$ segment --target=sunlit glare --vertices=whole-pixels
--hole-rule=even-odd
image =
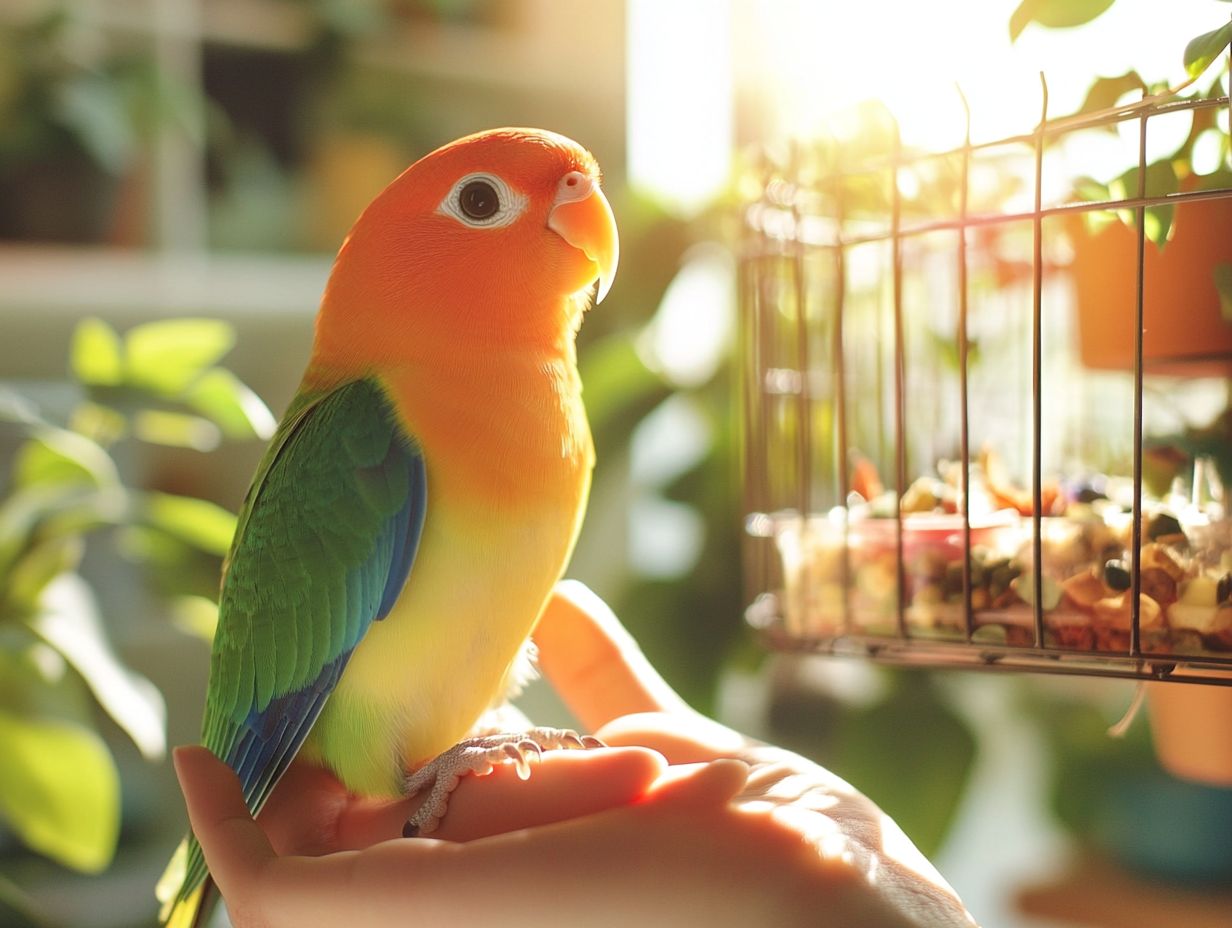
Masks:
[[[962,144],[966,123],[958,86],[970,102],[972,138],[982,141],[1029,132],[1042,115],[1041,71],[1048,77],[1048,116],[1070,114],[1080,107],[1094,78],[1136,71],[1148,82],[1176,86],[1186,79],[1181,55],[1189,40],[1227,20],[1228,6],[1218,0],[1171,0],[1164,15],[1158,0],[1120,0],[1087,26],[1051,30],[1032,23],[1011,43],[1008,23],[1020,0],[865,0],[857,4],[819,0],[627,0],[627,122],[629,177],[633,186],[679,214],[692,215],[730,182],[732,139],[759,142],[785,137],[814,137],[835,133],[854,104],[871,99],[883,101],[897,119],[904,145],[939,152]],[[1150,156],[1177,143],[1159,123]],[[1109,168],[1124,155],[1110,150],[1085,155]]]
[[[752,82],[784,134],[814,135],[825,130],[828,121],[853,102],[873,98],[885,102],[898,119],[904,143],[938,151],[961,144],[964,128],[963,109],[954,84],[960,85],[971,104],[973,133],[978,141],[1029,130],[1041,114],[1040,71],[1048,77],[1051,116],[1077,110],[1094,77],[1118,75],[1135,68],[1147,80],[1179,84],[1185,77],[1181,57],[1187,41],[1227,20],[1228,6],[1212,0],[1120,0],[1090,25],[1069,29],[1045,29],[1033,23],[1011,44],[1008,23],[1020,0],[933,0],[866,0],[860,3],[811,2],[807,0],[772,0],[739,4],[737,34],[746,47],[738,80]]]
[[[661,494],[663,487],[695,466],[708,449],[711,439],[709,426],[691,400],[679,394],[667,399],[634,428],[630,447],[630,474],[634,495],[629,512],[628,556],[630,565],[642,575],[661,577],[679,576],[692,568],[700,555],[704,537],[704,525],[701,517],[693,507],[664,498]]]
[[[707,203],[729,180],[733,139],[731,14],[729,0],[628,0],[627,37],[627,118],[628,170],[631,185],[681,214],[689,215]]]
[[[639,341],[639,350],[648,364],[681,387],[698,386],[711,378],[721,363],[730,340],[735,311],[734,270],[728,251],[718,246],[702,246],[693,250],[686,258],[680,271],[666,290],[655,316]]]

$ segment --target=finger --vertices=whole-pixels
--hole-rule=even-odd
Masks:
[[[192,829],[201,845],[212,875],[224,898],[241,895],[246,882],[261,871],[276,856],[265,834],[253,819],[245,804],[238,780],[231,769],[204,747],[178,747],[173,753],[173,761],[185,799]]]
[[[596,730],[596,735],[611,746],[639,745],[661,753],[673,765],[702,763],[720,758],[745,758],[749,752],[750,742],[740,733],[696,713],[681,714],[657,712],[621,716]]]
[[[557,585],[534,634],[541,669],[584,728],[593,730],[622,715],[639,712],[688,712],[688,707],[655,670],[606,604],[584,585],[575,581],[565,581]]]
[[[731,801],[746,785],[750,772],[750,766],[737,759],[721,758],[710,762],[682,765],[675,765],[668,768],[655,784],[647,798],[652,801],[671,803],[680,806],[721,805]]]
[[[521,781],[512,765],[502,765],[486,776],[464,776],[450,799],[448,811],[432,838],[461,842],[584,816],[634,802],[647,793],[668,766],[661,754],[639,747],[585,751],[550,751],[532,765],[530,779]],[[423,796],[391,804],[355,803],[340,818],[338,830],[339,847],[357,849],[400,836],[407,818],[415,812]]]
[[[541,762],[533,765],[529,780],[520,780],[512,766],[506,764],[484,779],[468,778],[459,785],[459,793],[434,837],[455,841],[465,841],[581,817],[632,803],[645,795],[668,768],[663,756],[640,747],[583,751],[556,751],[545,754]]]
[[[501,923],[509,927],[543,925],[544,901],[556,911],[569,912],[568,922],[577,928],[612,925],[615,912],[653,924],[757,924],[749,911],[730,912],[732,892],[749,870],[741,833],[729,834],[728,822],[740,822],[728,803],[742,785],[748,768],[734,760],[668,770],[645,801],[589,816],[462,844],[410,841],[385,842],[364,853],[353,872],[353,885],[367,901],[369,913],[406,913],[406,899],[411,899],[420,923],[451,924],[458,918],[459,900],[470,898],[479,885],[489,899],[525,899],[529,904],[501,906]]]

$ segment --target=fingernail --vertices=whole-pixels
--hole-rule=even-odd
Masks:
[[[180,745],[173,748],[171,752],[172,763],[178,779],[182,781],[183,777],[184,766],[190,753],[198,746],[192,745]]]

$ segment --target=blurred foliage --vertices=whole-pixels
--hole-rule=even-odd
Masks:
[[[853,702],[777,680],[771,710],[771,737],[823,762],[877,801],[927,854],[940,848],[965,791],[979,747],[973,731],[952,703],[953,696],[927,672],[877,669],[883,689],[871,702]],[[764,163],[750,165],[740,183],[744,200],[806,215],[837,216],[859,228],[888,226],[895,195],[891,165],[904,156],[908,166],[897,168],[899,205],[904,219],[931,220],[958,215],[963,191],[961,153],[920,158],[902,148],[895,116],[879,101],[858,104],[829,124],[825,138],[768,151]],[[1107,847],[1121,808],[1114,806],[1114,787],[1148,775],[1161,777],[1141,725],[1124,742],[1108,738],[1108,724],[1088,702],[1059,707],[1043,698],[1025,709],[1047,723],[1055,760],[1054,811],[1071,830]],[[1206,132],[1219,131],[1221,163],[1228,161],[1228,136],[1216,125],[1215,110],[1197,110],[1188,136],[1174,152],[1147,167],[1143,181],[1149,195],[1163,195],[1190,188],[1232,186],[1227,170],[1199,173],[1194,163],[1195,146]],[[1023,0],[1008,26],[1016,39],[1030,23],[1059,29],[1088,23],[1111,7],[1114,0]],[[1223,68],[1210,68],[1226,50],[1232,26],[1224,26],[1190,44],[1183,56],[1188,82],[1172,91],[1218,97]],[[1149,84],[1135,71],[1094,81],[1079,112],[1092,113],[1169,89],[1163,83]],[[1093,200],[1132,198],[1138,193],[1138,167],[1132,165],[1112,180],[1082,179],[1078,195]],[[967,210],[998,214],[1023,182],[1004,174],[997,184],[979,190]],[[1173,206],[1164,205],[1147,210],[1146,234],[1162,248],[1172,230]],[[990,234],[982,232],[979,247],[996,258],[999,278],[987,283],[1002,289],[1010,279]],[[931,338],[930,354],[958,369],[951,336]],[[1090,220],[1118,218],[1092,210]],[[1119,217],[1131,226],[1136,220],[1131,210]]]
[[[1166,773],[1155,756],[1146,719],[1140,719],[1118,738],[1109,732],[1114,720],[1098,702],[1062,691],[1024,687],[1023,712],[1039,721],[1051,748],[1050,807],[1059,822],[1084,845],[1154,877],[1224,886],[1232,875],[1232,843],[1226,827],[1232,818],[1232,790],[1182,780]],[[1188,684],[1168,683],[1156,686],[1182,686]]]
[[[1111,180],[1082,177],[1076,180],[1074,192],[1080,199],[1099,202],[1131,199],[1140,195],[1158,197],[1196,190],[1223,190],[1232,188],[1232,135],[1226,123],[1221,125],[1222,106],[1193,110],[1189,131],[1177,149],[1140,169],[1136,163]],[[1232,22],[1227,22],[1191,40],[1180,55],[1186,74],[1186,81],[1170,88],[1166,81],[1147,81],[1134,69],[1121,75],[1099,77],[1094,80],[1078,113],[1091,114],[1151,97],[1186,99],[1217,99],[1225,94],[1222,83],[1232,72],[1227,52],[1232,42]],[[1198,457],[1210,457],[1225,483],[1232,473],[1228,439],[1232,416],[1226,409],[1207,425],[1188,425],[1180,434],[1151,438],[1147,451],[1152,480],[1158,488],[1168,486],[1181,471],[1190,471]],[[1011,23],[1011,36],[1015,39],[1029,21],[1053,28],[1087,24],[1112,7],[1114,0],[1082,0],[1069,5],[1052,0],[1023,0]],[[1175,235],[1175,205],[1166,203],[1147,207],[1143,212],[1143,232],[1161,251]],[[1137,228],[1137,209],[1104,210],[1094,209],[1082,213],[1083,228],[1093,236],[1109,223],[1119,221],[1132,230]],[[1223,262],[1211,268],[1211,278],[1222,308],[1224,321],[1232,324],[1232,267]],[[1195,158],[1198,147],[1207,146],[1206,165]],[[1061,7],[1069,6],[1069,13],[1059,19],[1049,18]],[[1108,122],[1105,131],[1118,132],[1118,122]]]
[[[1078,113],[1089,114],[1132,103],[1149,96],[1212,99],[1222,95],[1221,80],[1228,69],[1225,52],[1232,41],[1232,21],[1194,38],[1179,55],[1187,77],[1183,83],[1170,87],[1166,81],[1147,82],[1135,69],[1118,76],[1101,76],[1094,80]],[[1223,166],[1204,173],[1194,167],[1194,145],[1211,129],[1218,140],[1218,165],[1226,165],[1232,152],[1232,137],[1219,127],[1215,109],[1193,110],[1191,130],[1176,151],[1148,165],[1141,185],[1147,197],[1173,194],[1182,189],[1212,189],[1232,186],[1232,172]],[[1116,0],[1023,0],[1010,19],[1010,39],[1016,39],[1030,22],[1051,28],[1066,28],[1090,23],[1112,7]],[[1109,182],[1087,177],[1078,179],[1075,192],[1086,200],[1114,200],[1138,196],[1140,180],[1136,164]],[[1146,210],[1145,233],[1161,249],[1171,237],[1173,206],[1161,205]],[[1111,219],[1104,211],[1092,210],[1083,215],[1092,232]],[[1119,210],[1117,216],[1128,226],[1135,227],[1136,219],[1134,210]],[[1111,122],[1104,128],[1116,133],[1118,123]],[[1204,88],[1199,82],[1209,71],[1209,79]],[[1178,96],[1192,87],[1191,97]],[[1223,67],[1210,68],[1222,58]]]
[[[734,338],[729,338],[718,367],[701,382],[682,383],[659,365],[647,340],[665,309],[668,288],[706,242],[734,243],[738,211],[733,194],[693,220],[679,220],[647,201],[626,196],[613,203],[622,226],[622,264],[639,272],[620,275],[608,301],[590,313],[578,339],[586,401],[600,460],[584,535],[617,540],[626,534],[600,505],[614,482],[628,498],[628,449],[648,420],[668,403],[685,404],[705,426],[706,445],[686,467],[649,489],[657,499],[684,506],[700,521],[702,536],[696,561],[676,576],[650,577],[631,569],[614,590],[604,590],[649,657],[675,688],[699,710],[714,713],[720,680],[726,672],[754,668],[766,655],[743,620],[746,595],[741,568],[743,514],[738,463],[741,456]],[[769,734],[780,743],[817,760],[854,783],[884,808],[926,854],[936,852],[952,824],[971,772],[977,747],[971,728],[953,706],[952,697],[927,674],[882,669],[883,692],[872,702],[854,704],[811,691],[774,688]],[[615,518],[629,519],[627,508],[621,506]]]
[[[122,337],[98,318],[80,323],[71,348],[71,371],[83,395],[64,422],[51,422],[16,394],[0,393],[0,427],[19,437],[0,504],[0,757],[0,819],[32,849],[74,869],[95,874],[110,864],[121,823],[118,771],[99,724],[100,714],[110,719],[148,760],[159,759],[165,753],[164,704],[155,686],[125,666],[109,643],[91,588],[77,572],[89,545],[118,540],[131,559],[154,567],[166,594],[191,594],[191,609],[202,612],[202,591],[184,578],[216,575],[235,523],[232,514],[202,499],[139,490],[124,484],[115,458],[127,440],[185,445],[207,449],[223,438],[267,438],[274,424],[269,412],[250,390],[216,362],[230,349],[234,335],[226,324],[200,319],[165,320],[134,327]],[[20,911],[30,908],[16,888],[0,882],[0,904]]]
[[[1090,701],[1051,693],[1040,688],[1024,691],[1031,696],[1023,707],[1025,712],[1038,718],[1052,749],[1052,780],[1049,799],[1056,818],[1071,832],[1093,843],[1097,842],[1109,814],[1108,804],[1113,798],[1112,783],[1159,768],[1151,745],[1148,727],[1144,724],[1131,725],[1123,738],[1110,737],[1109,728],[1115,720],[1107,717],[1102,707]]]
[[[1009,31],[1012,42],[1019,37],[1028,24],[1034,23],[1049,28],[1069,28],[1084,25],[1094,20],[1111,8],[1116,0],[1022,0],[1009,19]],[[1232,23],[1227,23],[1190,41],[1182,53],[1187,76],[1192,80],[1198,78],[1232,41]]]
[[[956,713],[930,674],[899,670],[887,673],[887,693],[871,705],[852,709],[842,715],[835,738],[835,752],[829,759],[832,770],[857,785],[895,820],[927,856],[937,853],[954,819],[971,774],[976,753],[976,739],[968,723]]]
[[[622,266],[637,270],[619,275],[608,301],[590,312],[579,336],[579,358],[587,408],[599,460],[584,537],[624,539],[627,527],[614,522],[630,518],[625,505],[605,514],[595,502],[611,495],[626,499],[634,492],[685,507],[701,524],[701,540],[695,563],[676,576],[645,577],[632,568],[613,590],[604,591],[654,663],[688,700],[703,710],[713,709],[719,675],[730,660],[750,646],[743,628],[739,544],[740,513],[731,343],[714,371],[700,383],[683,384],[655,362],[647,337],[662,308],[664,295],[697,244],[722,238],[729,215],[726,203],[687,221],[672,215],[652,202],[625,191],[616,191],[614,205],[621,226]],[[705,442],[685,468],[648,487],[631,488],[630,446],[639,429],[668,401],[684,402],[705,426]],[[731,308],[705,307],[716,314]]]
[[[1115,0],[1023,0],[1010,16],[1009,27],[1011,40],[1016,40],[1028,24],[1032,22],[1051,28],[1065,28],[1085,24],[1100,15],[1110,7]]]
[[[165,122],[176,121],[188,129],[196,123],[187,116],[194,111],[194,99],[189,91],[159,71],[150,53],[122,49],[104,52],[77,32],[71,7],[57,4],[27,23],[8,25],[0,32],[0,122],[6,129],[0,136],[0,169],[10,168],[14,163],[54,159],[66,150],[84,154],[105,171],[116,176],[132,164],[139,144]]]
[[[840,111],[827,126],[825,135],[811,141],[769,148],[743,173],[742,194],[749,199],[764,195],[770,205],[790,207],[794,201],[806,214],[842,217],[845,222],[869,222],[871,228],[888,227],[896,193],[903,220],[925,220],[959,216],[965,194],[968,213],[995,212],[1024,186],[1021,178],[1004,171],[981,177],[979,185],[963,184],[963,159],[961,151],[937,153],[902,145],[898,121],[884,101],[865,98]],[[896,192],[892,167],[899,161]],[[783,180],[772,180],[763,192],[760,186],[780,174]]]
[[[0,204],[0,235],[39,240],[81,241],[102,238],[115,218],[112,209],[120,191],[120,180],[142,162],[142,149],[161,128],[172,125],[198,143],[202,101],[185,85],[160,69],[149,49],[103,43],[78,21],[74,7],[64,3],[49,6],[27,21],[0,24]]]

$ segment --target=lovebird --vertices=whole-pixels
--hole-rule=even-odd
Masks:
[[[589,303],[607,295],[618,263],[618,234],[594,156],[567,137],[537,129],[504,128],[466,136],[431,153],[408,167],[361,214],[340,248],[322,297],[307,371],[253,478],[224,567],[201,741],[238,774],[249,809],[258,811],[294,757],[326,767],[354,794],[394,798],[432,785],[429,799],[408,825],[408,834],[429,831],[442,813],[454,776],[546,747],[590,746],[571,733],[547,729],[466,739],[487,709],[500,704],[523,671],[528,639],[573,550],[589,491],[595,454],[581,395],[574,339]],[[160,881],[161,918],[172,926],[194,925],[209,875],[199,847],[190,834]]]

